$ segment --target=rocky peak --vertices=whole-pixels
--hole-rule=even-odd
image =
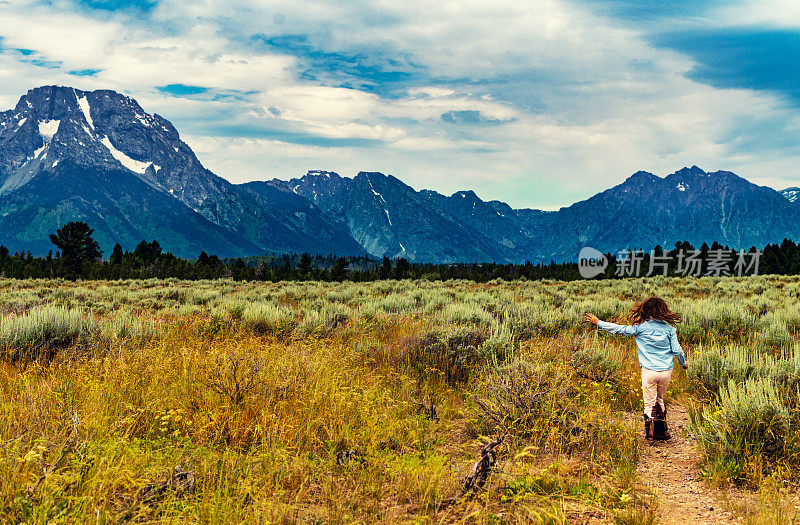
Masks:
[[[694,164],[691,168],[684,167],[671,175],[678,176],[688,178],[695,178],[699,177],[708,176],[709,174]]]
[[[661,180],[659,177],[649,172],[643,171],[638,171],[628,177],[624,182],[628,184],[635,184],[657,182]]]
[[[708,197],[720,196],[731,191],[751,191],[755,186],[748,181],[729,171],[706,172],[694,166],[690,168],[684,168],[664,178],[665,189],[673,189],[688,195],[686,192],[711,192]]]
[[[343,193],[347,191],[351,179],[345,179],[335,172],[322,170],[310,170],[302,177],[292,179],[284,183],[287,190],[298,195],[305,197],[315,204],[325,209]]]
[[[216,224],[235,228],[240,206],[233,201],[231,184],[205,169],[171,123],[157,114],[148,114],[134,99],[111,90],[84,91],[64,86],[44,86],[30,90],[21,97],[15,108],[0,114],[0,195],[20,188],[44,173],[50,173],[65,163],[82,169],[91,168],[136,177],[155,189],[177,199]]]
[[[451,196],[454,198],[459,198],[464,199],[470,202],[474,202],[478,201],[482,202],[475,192],[471,190],[464,190],[456,192]]]
[[[380,172],[375,172],[361,171],[355,176],[358,178],[365,177],[369,179],[383,178],[384,179],[390,177]]]
[[[320,170],[309,170],[304,177],[313,178],[317,177],[325,179],[341,179],[341,177],[338,173],[330,171]]]
[[[61,161],[68,160],[75,165],[127,172],[166,192],[181,194],[181,186],[176,187],[159,171],[168,166],[191,166],[202,169],[190,149],[181,141],[175,128],[160,116],[147,114],[135,100],[113,91],[103,90],[88,92],[69,87],[57,86],[44,86],[32,89],[22,96],[14,109],[0,114],[0,141],[5,146],[0,153],[0,169],[7,174],[0,193],[11,191],[29,182],[43,172],[52,171]]]
[[[393,175],[389,175],[378,172],[371,172],[361,171],[354,177],[352,186],[355,191],[363,192],[364,194],[373,196],[384,204],[390,200],[401,204],[405,199],[408,203],[417,202],[422,196],[418,192]]]
[[[385,174],[381,172],[376,172],[360,171],[353,179],[357,181],[362,180],[370,181],[372,184],[389,185],[408,187],[405,183],[393,175]]]

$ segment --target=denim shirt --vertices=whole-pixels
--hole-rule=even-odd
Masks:
[[[620,325],[600,320],[597,325],[600,329],[616,334],[635,336],[639,361],[642,368],[654,371],[665,371],[673,368],[673,356],[677,358],[681,366],[685,365],[685,356],[682,348],[677,339],[676,328],[660,320],[650,319],[640,324],[632,325]]]

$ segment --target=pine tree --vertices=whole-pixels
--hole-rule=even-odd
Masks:
[[[398,279],[405,279],[410,269],[410,265],[409,261],[405,258],[400,258],[397,262],[395,266],[395,277]]]
[[[66,224],[54,234],[50,234],[50,239],[61,251],[61,261],[65,269],[65,277],[75,279],[83,274],[83,261],[92,261],[99,258],[102,254],[98,243],[91,237],[94,231],[85,222],[75,221]]]
[[[392,268],[392,263],[389,258],[384,256],[382,260],[382,263],[379,269],[379,279],[387,279],[390,277]]]
[[[348,262],[346,258],[337,258],[334,262],[331,271],[331,279],[339,282],[343,281],[347,278],[348,274]]]
[[[297,268],[301,278],[308,278],[311,268],[312,262],[310,254],[306,253],[303,253],[298,264]]]
[[[117,265],[121,264],[124,256],[123,250],[120,244],[116,243],[112,250],[112,254],[109,261],[113,265]]]

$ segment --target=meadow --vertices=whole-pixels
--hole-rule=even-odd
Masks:
[[[800,277],[761,276],[745,278],[654,278],[618,281],[493,281],[482,285],[467,281],[381,281],[369,283],[265,283],[163,280],[121,281],[0,280],[0,522],[403,523],[655,523],[659,497],[637,473],[642,440],[638,363],[633,339],[596,332],[580,322],[585,311],[622,323],[634,302],[657,293],[685,318],[677,330],[688,357],[689,372],[676,369],[667,399],[687,405],[703,479],[708,486],[785,497],[797,483],[800,460]],[[743,517],[753,523],[790,519],[780,505],[748,507]]]

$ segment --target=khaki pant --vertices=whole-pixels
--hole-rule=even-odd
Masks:
[[[656,403],[660,404],[662,409],[666,409],[663,398],[671,379],[672,369],[664,371],[653,371],[648,369],[642,368],[641,372],[642,380],[642,387],[644,406],[644,412],[648,417],[652,417],[652,411]]]

